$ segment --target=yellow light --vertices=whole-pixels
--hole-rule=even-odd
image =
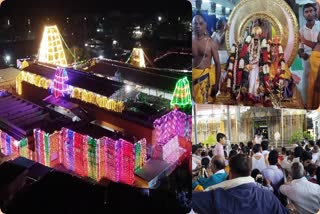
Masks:
[[[59,31],[56,25],[52,26],[45,26],[43,34],[41,44],[40,42],[39,56],[38,61],[50,64],[58,65],[63,66],[67,66],[67,63],[61,40]]]
[[[143,48],[133,48],[132,56],[131,60],[131,64],[135,66],[144,67],[146,67],[145,62],[144,53],[142,49]]]
[[[70,96],[75,99],[77,99],[87,103],[90,103],[99,107],[102,108],[113,111],[122,113],[121,112],[124,110],[125,106],[123,102],[122,101],[118,101],[111,99],[109,99],[105,96],[98,94],[95,93],[82,88],[74,87],[73,91],[72,91]],[[27,72],[23,71],[21,71],[16,78],[16,90],[19,95],[23,94],[22,93],[22,83],[23,81],[41,88],[48,89],[51,84],[52,86],[52,80],[44,78],[42,76]]]
[[[139,64],[140,62],[140,67],[146,67],[145,64],[144,54],[142,49],[140,47],[139,53],[140,59]]]

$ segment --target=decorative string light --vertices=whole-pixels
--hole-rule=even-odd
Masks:
[[[187,77],[185,77],[177,81],[176,86],[174,90],[173,96],[170,104],[173,106],[175,105],[180,106],[182,106],[191,105],[192,103],[190,89],[189,81],[188,81]]]
[[[18,94],[22,96],[22,82],[24,81],[35,86],[42,88],[47,89],[52,85],[52,90],[58,97],[62,94],[69,94],[72,98],[80,100],[84,102],[90,103],[99,107],[112,111],[121,113],[125,108],[124,102],[120,101],[117,101],[113,99],[109,99],[105,96],[80,88],[71,86],[64,83],[63,81],[67,80],[67,73],[65,73],[65,68],[59,70],[59,71],[63,77],[59,77],[60,74],[55,76],[55,80],[54,81],[45,78],[39,75],[33,74],[25,71],[21,71],[18,75],[16,79],[16,89]]]
[[[145,68],[146,67],[145,62],[144,53],[142,49],[143,48],[133,48],[131,59],[131,63],[132,65]]]
[[[119,162],[118,167],[120,167],[120,169],[118,170],[120,174],[119,177],[119,182],[125,183],[130,185],[134,183],[134,158],[135,160],[134,153],[134,145],[131,143],[122,139],[119,139],[120,149],[120,154],[118,157]]]
[[[142,168],[146,161],[146,139],[144,138],[135,143],[134,148],[135,146],[135,166],[134,170],[137,171]]]
[[[67,66],[66,56],[65,55],[62,44],[59,31],[56,25],[52,26],[45,26],[42,38],[40,45],[39,53],[39,57],[38,61],[46,63],[55,65],[59,65],[65,67]]]
[[[19,152],[19,147],[20,141],[17,141],[16,139],[9,135],[5,132],[1,130],[0,131],[0,143],[1,153],[5,155],[6,156],[18,156]]]
[[[64,96],[67,94],[68,94],[69,88],[67,84],[64,83],[67,81],[68,81],[68,77],[67,72],[65,68],[57,68],[56,72],[55,73],[55,77],[53,82],[52,91],[54,95],[56,98]]]

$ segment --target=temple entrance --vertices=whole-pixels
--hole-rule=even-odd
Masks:
[[[256,120],[254,121],[253,130],[253,136],[258,133],[262,133],[261,134],[265,139],[269,139],[269,128],[267,124],[267,120],[263,120],[259,119],[261,120]]]

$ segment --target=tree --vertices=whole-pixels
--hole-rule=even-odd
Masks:
[[[290,144],[295,143],[296,143],[303,141],[306,137],[308,140],[312,140],[313,138],[311,134],[306,131],[302,131],[301,129],[293,133],[289,140],[289,142]]]

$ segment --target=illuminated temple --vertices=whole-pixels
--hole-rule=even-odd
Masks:
[[[38,62],[30,62],[25,66],[21,67],[16,79],[16,95],[2,91],[0,98],[0,143],[1,151],[4,155],[12,157],[22,156],[40,163],[46,166],[65,171],[78,176],[98,181],[104,179],[140,187],[155,188],[159,183],[160,177],[168,175],[189,156],[191,141],[191,102],[190,85],[191,73],[183,70],[148,68],[140,64],[131,64],[105,59],[91,59],[82,71],[66,65],[61,38],[56,36],[57,28],[45,28],[40,48]]]

